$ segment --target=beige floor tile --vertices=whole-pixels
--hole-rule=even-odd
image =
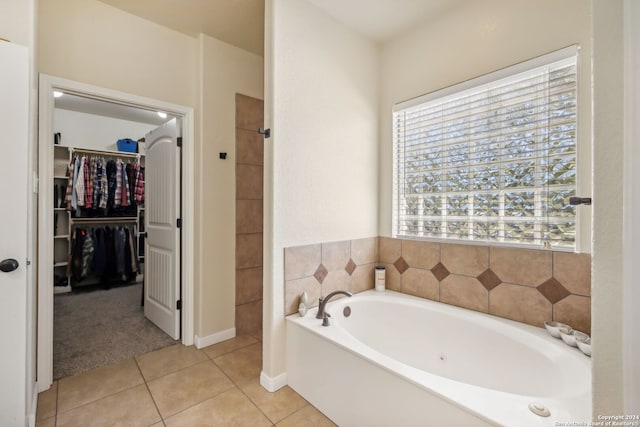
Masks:
[[[50,418],[36,420],[36,427],[56,427],[56,418],[54,417],[48,417]]]
[[[252,401],[272,422],[276,423],[297,411],[308,405],[308,402],[288,386],[284,387],[273,393],[269,392],[261,386],[258,377],[242,385],[241,388],[244,392]]]
[[[258,342],[255,338],[251,336],[243,335],[206,347],[200,350],[212,359]]]
[[[160,416],[145,385],[143,384],[66,412],[58,416],[57,427],[78,426],[90,426],[94,427],[118,425],[125,426],[142,426],[146,427],[161,420]]]
[[[77,375],[59,380],[58,385],[58,414],[88,403],[133,387],[143,383],[144,381],[136,364],[133,358],[124,361],[102,367]]]
[[[136,357],[139,366],[146,381],[149,381],[193,365],[206,360],[206,355],[193,346],[185,346],[181,344],[171,346]]]
[[[259,377],[262,369],[262,343],[257,343],[222,356],[215,358],[214,361],[237,385]]]
[[[233,387],[233,385],[218,367],[210,359],[197,364],[149,382],[148,385],[150,390],[163,418],[173,415]]]
[[[49,390],[43,392],[38,395],[38,399],[36,419],[39,420],[43,420],[55,416],[56,414],[57,399],[58,381],[54,381],[52,385]]]
[[[273,425],[251,402],[244,394],[234,387],[234,388],[201,403],[165,420],[167,427],[206,426],[250,426],[254,427],[267,426]]]
[[[309,405],[298,411],[277,424],[277,427],[326,427],[337,426],[333,422],[314,407]]]

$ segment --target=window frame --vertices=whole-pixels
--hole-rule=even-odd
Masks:
[[[446,243],[460,243],[490,246],[503,246],[534,249],[551,249],[555,251],[580,252],[583,247],[582,242],[589,239],[583,225],[583,216],[587,214],[576,206],[575,213],[575,238],[573,246],[560,246],[544,243],[509,241],[479,240],[453,236],[449,237],[441,236],[418,236],[406,233],[401,233],[398,228],[399,195],[398,158],[398,150],[394,116],[397,112],[408,110],[437,99],[446,99],[466,91],[479,90],[483,86],[490,85],[497,81],[532,72],[538,68],[575,57],[575,73],[576,77],[575,90],[575,121],[576,125],[575,146],[575,158],[576,166],[575,189],[576,195],[581,194],[585,189],[583,176],[590,176],[581,159],[580,151],[588,148],[581,141],[585,134],[580,125],[580,119],[582,106],[580,105],[582,80],[580,74],[580,50],[578,45],[573,45],[466,81],[395,104],[392,111],[392,146],[393,156],[391,223],[393,237],[407,239],[434,241]],[[539,186],[534,186],[536,193],[545,190]],[[497,191],[504,192],[505,188],[501,188]],[[447,191],[436,194],[447,194]]]

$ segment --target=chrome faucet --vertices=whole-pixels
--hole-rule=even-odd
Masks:
[[[319,298],[318,312],[317,313],[316,318],[323,319],[322,326],[329,326],[330,324],[328,318],[330,315],[325,310],[325,306],[333,296],[340,294],[350,297],[353,296],[351,292],[340,290],[329,293],[325,298]]]

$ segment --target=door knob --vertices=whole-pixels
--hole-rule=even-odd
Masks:
[[[10,272],[16,270],[19,266],[19,264],[17,260],[13,259],[6,259],[0,262],[0,271],[5,272]]]

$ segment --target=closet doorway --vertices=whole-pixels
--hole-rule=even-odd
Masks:
[[[165,345],[179,338],[184,345],[193,344],[193,265],[192,261],[193,233],[193,175],[184,171],[193,171],[193,109],[57,78],[41,75],[40,82],[39,179],[40,185],[39,198],[38,383],[40,391],[48,389],[53,381],[53,343],[60,331],[54,332],[54,293],[61,293],[55,299],[55,306],[62,314],[64,304],[90,304],[90,300],[102,299],[107,304],[113,298],[114,307],[132,306],[132,311],[141,311],[139,304],[144,304],[144,315],[168,335],[163,334],[138,314],[126,327],[142,322],[136,333],[152,332],[158,336],[149,336],[149,345]],[[92,336],[70,327],[63,331],[69,340],[77,338],[76,344],[89,346]],[[75,163],[76,171],[84,170],[84,182],[88,190],[71,184],[66,170]],[[109,180],[102,185],[99,179],[106,170],[105,165],[110,165]],[[86,260],[101,253],[102,263]],[[106,319],[104,326],[117,329],[118,325]],[[98,207],[98,195],[110,204]],[[116,318],[127,318],[127,311],[116,314]],[[146,347],[133,345],[130,351]],[[139,181],[137,173],[141,169],[143,178]],[[98,289],[94,292],[81,292],[90,288]],[[132,292],[138,293],[132,305]],[[60,130],[64,122],[68,131]],[[56,100],[54,93],[64,95]],[[56,328],[61,324],[56,316]],[[115,142],[124,138],[134,139]]]

